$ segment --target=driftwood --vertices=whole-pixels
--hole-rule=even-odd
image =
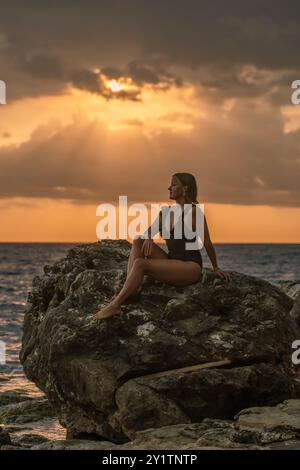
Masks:
[[[148,378],[155,378],[167,376],[182,373],[186,373],[201,370],[201,369],[216,368],[225,365],[230,365],[231,361],[229,359],[225,359],[223,360],[212,362],[208,362],[191,366],[189,366],[181,368],[168,370],[154,373],[141,376],[139,378],[143,377]]]

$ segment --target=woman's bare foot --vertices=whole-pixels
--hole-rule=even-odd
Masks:
[[[121,311],[121,306],[112,302],[111,302],[106,306],[104,307],[100,310],[94,314],[93,318],[96,319],[103,319],[108,318],[114,315],[119,314],[123,311]]]

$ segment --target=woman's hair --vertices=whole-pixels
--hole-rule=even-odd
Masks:
[[[197,184],[195,178],[192,174],[188,173],[176,173],[172,176],[176,176],[180,181],[183,185],[187,186],[186,195],[186,199],[188,203],[194,203],[199,204],[198,200],[197,199]]]

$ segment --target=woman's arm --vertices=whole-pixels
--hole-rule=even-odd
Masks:
[[[204,217],[204,246],[214,269],[218,268],[217,258],[215,249],[210,237],[210,235],[205,215]]]
[[[162,212],[160,211],[157,217],[153,223],[142,235],[134,237],[136,238],[140,238],[144,239],[142,246],[141,251],[145,256],[146,258],[151,255],[152,249],[153,243],[154,245],[153,239],[156,234],[161,231],[161,222]]]
[[[161,225],[161,218],[162,216],[161,209],[158,215],[152,224],[144,231],[142,235],[136,235],[135,238],[149,239],[153,239],[158,232],[160,231]]]
[[[208,226],[205,215],[204,217],[204,246],[212,264],[214,270],[219,276],[223,278],[227,281],[231,281],[231,275],[227,272],[224,271],[218,266],[216,252],[213,244],[210,237]]]

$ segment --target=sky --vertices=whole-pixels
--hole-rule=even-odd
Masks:
[[[170,203],[167,190],[174,172],[191,172],[197,180],[199,202],[203,203],[212,241],[218,243],[300,243],[300,107],[291,103],[291,82],[300,78],[300,3],[292,0],[287,3],[278,0],[226,1],[163,0],[57,1],[9,0],[0,6],[0,79],[6,82],[6,105],[0,105],[0,241],[25,241],[96,242],[97,205],[108,202],[118,206],[119,195],[127,195],[129,203]]]

